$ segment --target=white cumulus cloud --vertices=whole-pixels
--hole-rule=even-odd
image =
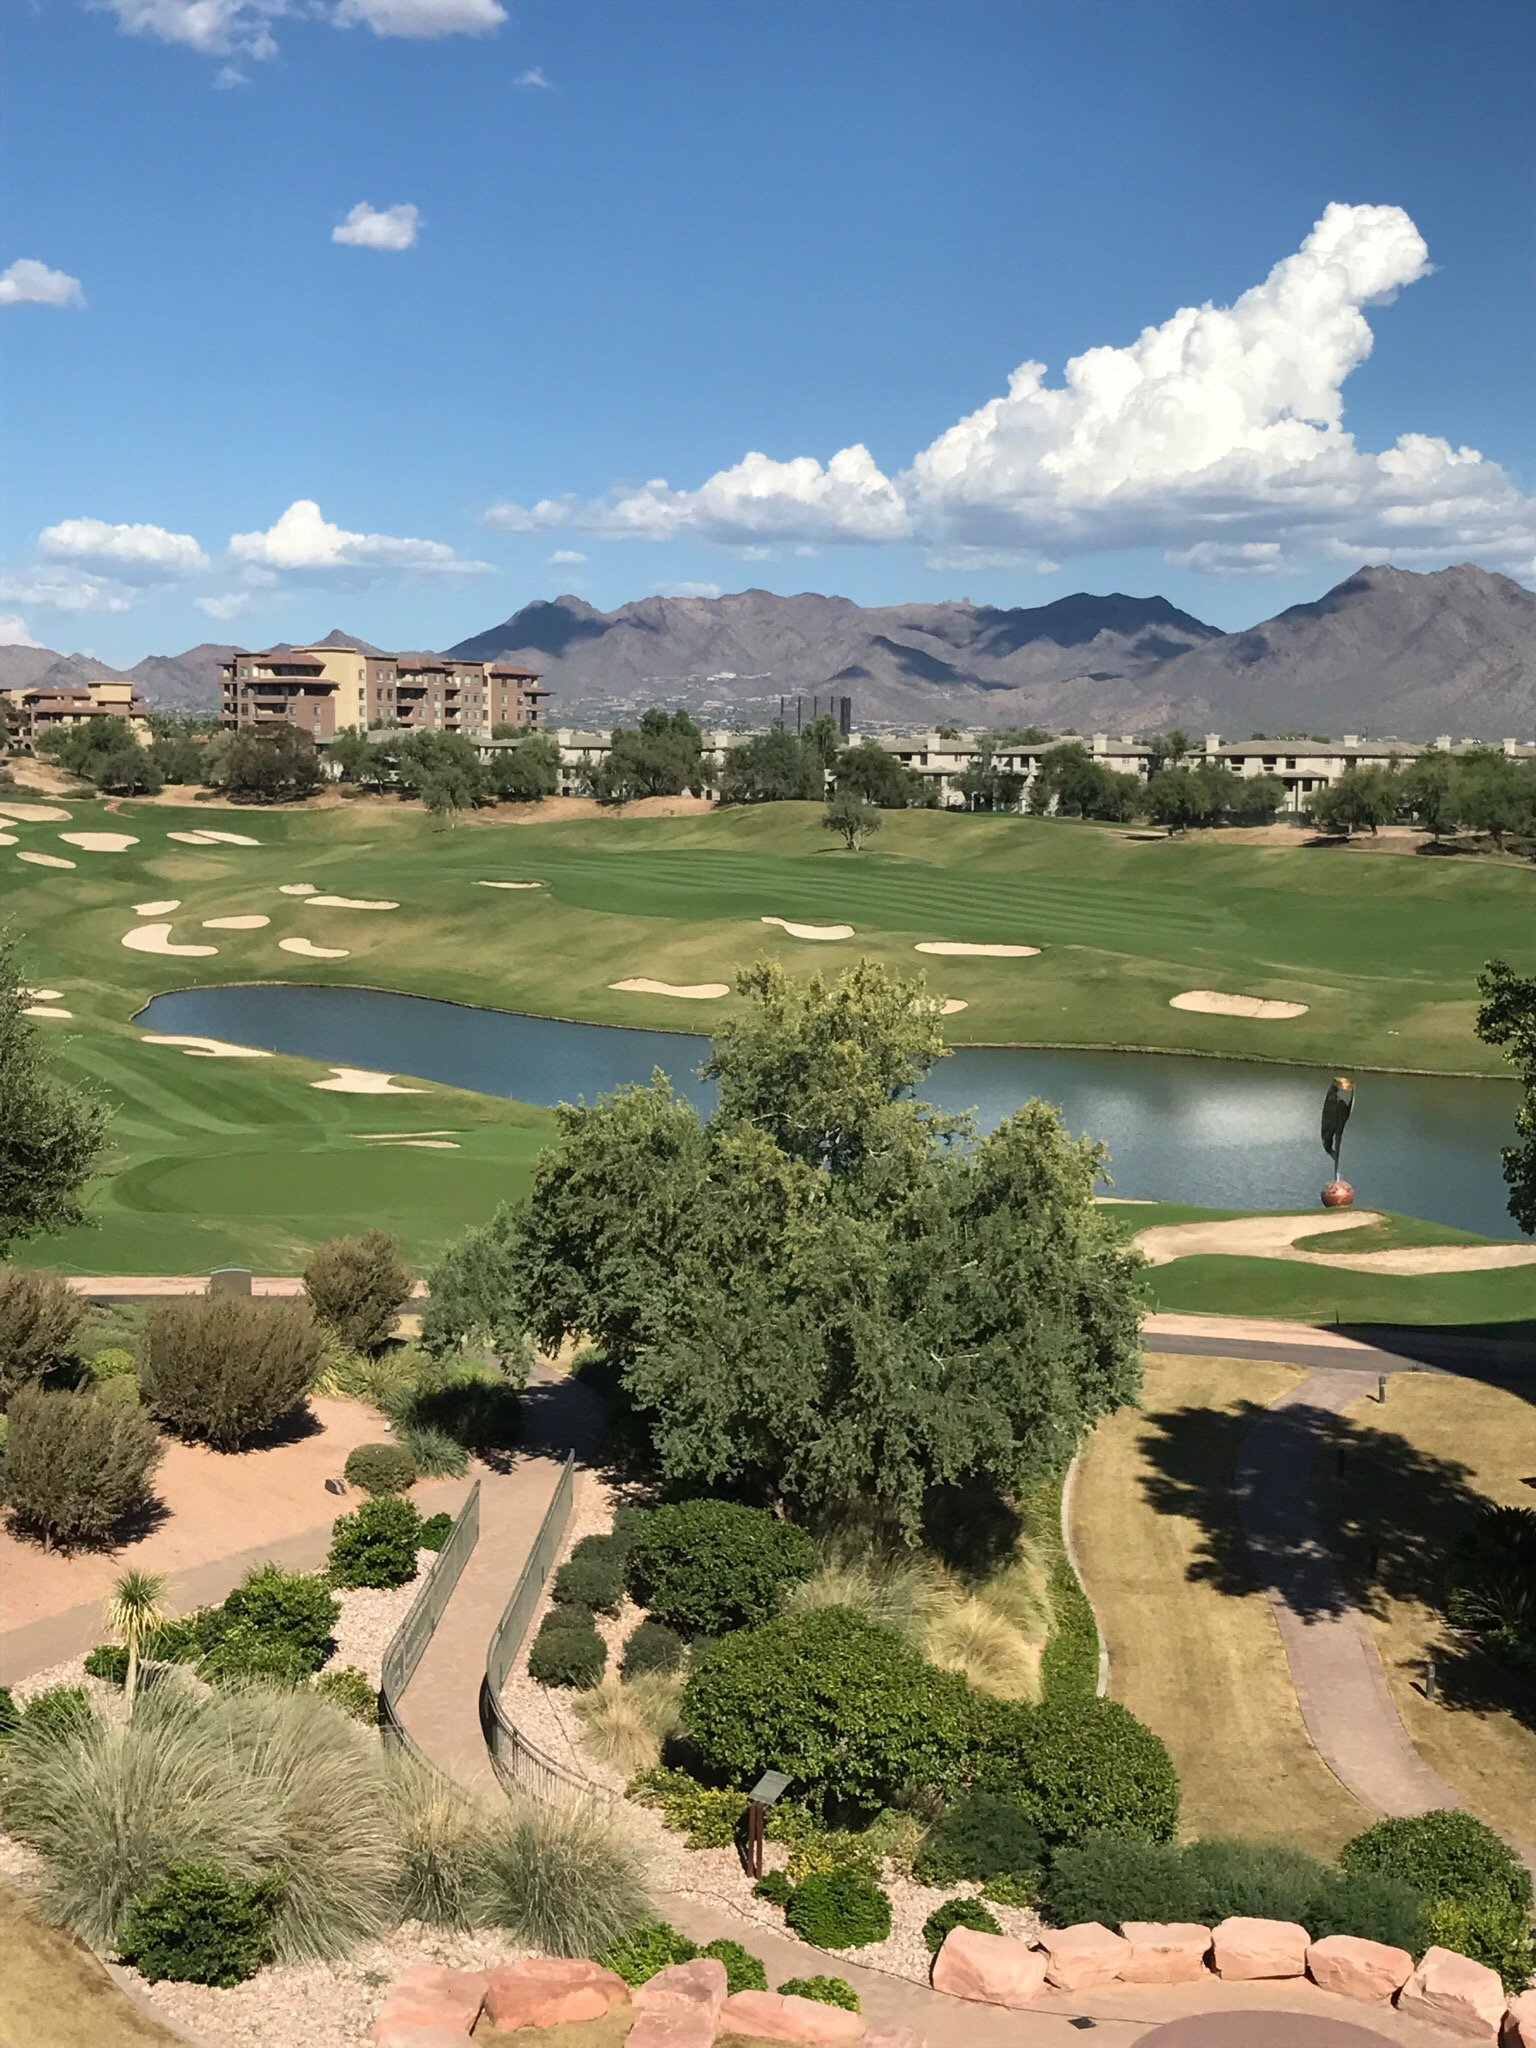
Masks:
[[[227,621],[243,615],[252,608],[253,601],[248,593],[236,593],[201,597],[194,600],[197,608],[210,618],[221,621]]]
[[[544,530],[573,522],[578,517],[578,505],[573,495],[557,499],[543,499],[528,508],[506,500],[490,505],[482,516],[484,523],[506,531],[522,532]]]
[[[37,647],[42,644],[31,635],[25,623],[18,614],[0,614],[0,645]]]
[[[508,17],[499,0],[340,0],[333,16],[337,27],[365,26],[381,37],[432,38],[455,34],[484,34],[498,27]]]
[[[290,12],[288,0],[102,0],[125,33],[147,35],[164,42],[189,48],[201,54],[224,57],[237,53],[259,60],[274,57],[278,47],[268,24],[272,18]]]
[[[514,82],[517,87],[547,90],[554,90],[552,82],[547,76],[541,67],[533,66],[520,73]]]
[[[360,202],[352,208],[345,221],[333,228],[331,238],[333,242],[383,251],[399,251],[409,249],[416,242],[419,220],[418,208],[412,203],[398,204],[378,211],[365,202]]]
[[[722,587],[719,583],[704,581],[663,581],[652,586],[653,593],[672,597],[715,598],[722,594]]]
[[[0,578],[0,600],[47,609],[70,612],[122,612],[132,608],[142,593],[122,582],[87,571],[70,569],[57,571],[43,567]]]
[[[209,567],[208,558],[193,536],[171,532],[154,524],[116,524],[92,518],[69,519],[46,528],[38,535],[38,551],[45,559],[70,562],[131,583],[154,583],[177,580],[200,573]]]
[[[52,306],[82,306],[85,302],[80,280],[35,259],[22,258],[14,261],[0,274],[0,305],[34,304]]]
[[[589,558],[582,552],[569,549],[557,549],[548,557],[549,566],[573,566],[586,564]]]
[[[808,455],[783,462],[755,452],[689,490],[657,480],[586,505],[550,498],[531,509],[498,505],[486,517],[504,527],[565,523],[615,537],[663,539],[686,534],[722,544],[918,541],[954,560],[961,551],[1014,551],[1031,563],[1093,550],[1157,547],[1190,568],[1225,574],[1296,568],[1304,554],[1382,554],[1426,563],[1475,555],[1489,565],[1528,575],[1536,555],[1536,505],[1490,457],[1423,432],[1406,432],[1379,453],[1360,448],[1344,423],[1343,385],[1373,347],[1368,313],[1430,270],[1424,237],[1401,207],[1332,203],[1296,250],[1229,306],[1184,307],[1126,344],[1095,347],[1071,359],[1054,385],[1043,362],[1025,361],[1005,389],[942,433],[901,471],[887,476],[862,444],[849,445],[824,465]]]
[[[414,573],[486,573],[491,565],[463,558],[449,545],[429,540],[350,532],[325,520],[316,501],[301,500],[293,502],[268,530],[232,535],[228,548],[232,560],[247,566],[252,581],[269,581],[274,572],[309,577],[336,577],[364,580],[391,571]]]

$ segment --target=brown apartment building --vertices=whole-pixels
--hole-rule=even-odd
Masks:
[[[135,738],[147,746],[150,740],[148,705],[135,694],[129,682],[99,681],[77,686],[31,685],[0,692],[0,711],[18,749],[35,751],[38,739],[49,730],[103,717],[124,721]]]
[[[540,727],[544,700],[550,695],[534,671],[506,662],[473,662],[430,652],[372,653],[354,647],[327,645],[251,652],[240,650],[222,664],[222,723],[241,728],[275,720],[290,722],[324,740],[347,728],[390,725],[487,737],[497,725]]]

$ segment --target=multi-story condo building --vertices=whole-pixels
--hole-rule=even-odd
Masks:
[[[237,650],[222,666],[222,723],[243,728],[278,719],[296,725],[320,741],[348,728],[392,725],[486,737],[499,725],[539,727],[547,691],[536,672],[504,661],[477,663],[429,652],[377,653],[350,646],[323,645],[252,652]]]
[[[150,744],[149,706],[135,695],[131,684],[125,682],[99,681],[77,686],[55,687],[40,685],[13,688],[0,693],[0,706],[11,743],[20,751],[35,751],[38,739],[48,730],[102,717],[122,720],[142,745]]]

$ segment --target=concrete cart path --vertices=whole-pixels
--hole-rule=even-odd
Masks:
[[[1322,1428],[1361,1398],[1359,1371],[1324,1367],[1279,1396],[1239,1451],[1234,1495],[1256,1577],[1272,1606],[1307,1729],[1326,1763],[1354,1795],[1376,1813],[1399,1816],[1465,1805],[1459,1796],[1417,1753],[1397,1712],[1372,1635],[1325,1543],[1311,1495],[1313,1464]],[[1512,1845],[1536,1874],[1536,1847],[1512,1839]]]

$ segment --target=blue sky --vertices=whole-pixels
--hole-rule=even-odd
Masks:
[[[1080,588],[1159,592],[1220,625],[1242,625],[1325,588],[1367,558],[1423,569],[1468,558],[1536,582],[1530,105],[1536,14],[1522,4],[1401,0],[771,0],[7,0],[0,316],[6,359],[1,631],[123,662],[210,638],[261,644],[345,625],[386,645],[445,644],[564,589],[606,607],[661,589],[825,589],[870,602],[955,598],[1032,605]]]

